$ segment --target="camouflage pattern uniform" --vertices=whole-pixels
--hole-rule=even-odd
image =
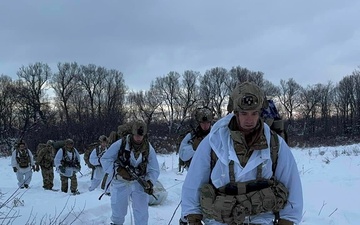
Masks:
[[[53,181],[54,179],[54,169],[53,171],[54,163],[54,152],[55,150],[52,145],[52,141],[48,141],[46,144],[40,143],[37,148],[36,165],[36,171],[39,171],[41,166],[41,172],[43,179],[43,188],[46,190],[52,190],[52,189],[54,185]]]
[[[73,143],[74,143],[72,139],[69,139],[65,140],[65,145],[64,147],[59,149],[56,155],[54,160],[55,166],[60,175],[61,185],[61,191],[67,193],[68,191],[68,180],[69,178],[71,182],[70,185],[70,189],[73,194],[79,194],[78,189],[77,191],[78,184],[77,180],[76,173],[80,171],[81,168],[80,163],[80,156],[77,150],[73,147]]]

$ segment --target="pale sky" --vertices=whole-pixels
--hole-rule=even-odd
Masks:
[[[111,69],[116,69],[124,73],[125,83],[132,89],[148,89],[150,82],[173,71],[181,73],[187,70],[199,71],[202,75],[207,70],[217,67],[223,67],[229,70],[233,67],[238,66],[254,71],[264,72],[264,78],[278,85],[281,78],[285,80],[292,78],[302,85],[340,81],[344,76],[349,75],[360,67],[360,30],[359,21],[360,1],[356,0],[341,1],[337,0],[291,1],[228,0],[224,1],[206,0],[191,1],[151,0],[125,1],[109,0],[105,1],[61,0],[54,1],[44,0],[29,1],[23,0],[5,0],[0,2],[0,74],[5,74],[17,79],[16,73],[22,65],[27,66],[36,62],[46,63],[56,72],[56,63],[61,62],[76,62],[82,65],[93,64]]]

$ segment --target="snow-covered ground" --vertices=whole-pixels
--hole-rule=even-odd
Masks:
[[[304,196],[304,210],[301,225],[358,225],[360,220],[359,204],[360,200],[360,144],[346,146],[300,149],[296,148],[292,150],[297,162],[302,181]],[[0,224],[13,224],[17,225],[30,224],[60,224],[89,225],[110,224],[111,219],[110,197],[104,195],[101,200],[98,199],[102,192],[101,188],[89,193],[88,188],[90,184],[90,171],[83,163],[82,170],[83,175],[78,176],[78,188],[81,194],[74,196],[61,192],[45,191],[42,187],[42,178],[40,172],[34,173],[29,189],[22,189],[16,192],[17,186],[16,175],[12,170],[9,158],[0,158],[0,190],[2,194],[0,198]],[[182,184],[186,175],[186,171],[182,174],[177,173],[178,156],[174,154],[158,155],[161,172],[159,179],[169,194],[162,204],[149,207],[149,225],[177,225],[180,217],[180,200]],[[125,224],[133,224],[132,211],[128,210]],[[55,188],[60,188],[59,174],[55,173]]]

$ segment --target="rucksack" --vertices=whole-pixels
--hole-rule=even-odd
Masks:
[[[285,140],[286,143],[288,143],[288,138],[286,130],[284,126],[284,119],[283,121],[277,109],[273,100],[269,99],[268,98],[267,102],[268,107],[263,109],[260,116],[265,123],[270,127],[270,129],[274,131]]]

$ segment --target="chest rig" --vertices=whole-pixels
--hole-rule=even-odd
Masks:
[[[141,145],[142,146],[138,146],[138,149],[135,149],[133,144],[130,140],[130,135],[126,135],[128,136],[123,137],[121,143],[120,149],[118,155],[118,159],[116,160],[120,160],[124,166],[128,166],[132,168],[134,168],[135,173],[139,176],[142,176],[146,174],[147,162],[148,164],[149,148],[150,146],[148,141],[145,137]],[[141,155],[142,159],[140,163],[137,167],[133,167],[130,162],[131,153],[132,151],[136,159]],[[125,149],[128,142],[129,144],[130,149],[129,150]]]
[[[219,222],[233,225],[238,224],[243,224],[247,217],[267,212],[274,212],[276,222],[279,218],[279,211],[284,208],[287,202],[288,194],[287,188],[275,178],[275,173],[277,162],[279,147],[279,140],[277,134],[271,130],[270,145],[270,152],[272,163],[272,170],[273,176],[269,179],[262,178],[262,173],[263,163],[257,166],[256,180],[244,182],[235,182],[234,161],[229,161],[229,174],[230,182],[224,186],[217,189],[211,184],[206,184],[201,188],[200,203],[203,213],[206,217],[214,219]],[[248,153],[237,152],[238,158],[241,164],[245,164],[250,156]],[[211,168],[213,168],[218,158],[212,149],[211,158]],[[261,139],[258,143],[262,143]]]
[[[19,165],[20,168],[26,168],[30,166],[30,156],[28,151],[30,150],[26,149],[22,151],[17,149],[16,152],[16,160]]]

